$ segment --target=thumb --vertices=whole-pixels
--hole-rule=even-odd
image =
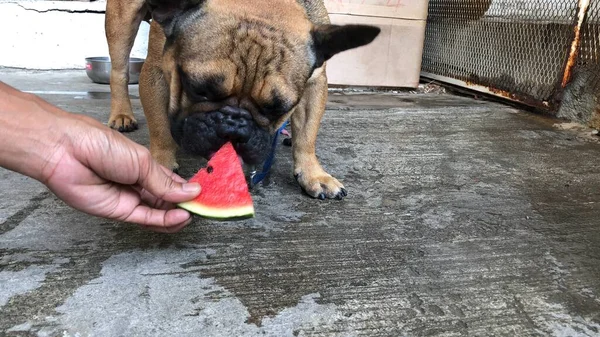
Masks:
[[[177,203],[188,201],[193,199],[199,195],[201,188],[198,183],[188,183],[171,171],[166,169],[152,159],[150,153],[146,153],[140,157],[140,169],[138,185],[143,188],[156,197],[164,200],[168,202]]]

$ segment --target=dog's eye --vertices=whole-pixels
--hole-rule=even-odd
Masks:
[[[196,102],[203,102],[208,101],[208,99],[206,93],[202,92],[194,92],[192,93],[188,93],[189,98],[193,101]]]
[[[283,115],[289,111],[289,109],[285,106],[273,104],[265,104],[267,105],[263,105],[262,110],[263,110],[263,114],[275,117],[279,117],[279,116]]]
[[[203,102],[208,100],[208,95],[206,91],[201,88],[196,88],[196,86],[186,81],[182,81],[184,91],[190,101],[195,102]]]
[[[183,81],[183,87],[184,91],[189,99],[193,102],[203,102],[209,100],[209,94],[204,86],[198,85],[195,83],[191,83],[187,81]]]
[[[271,101],[267,103],[262,105],[262,110],[265,115],[269,117],[277,118],[287,113],[292,109],[293,109],[294,105],[290,100],[285,98],[280,95],[274,90],[271,99]]]
[[[222,97],[226,96],[222,89],[222,84],[224,81],[224,77],[220,75],[196,76],[192,76],[187,74],[180,68],[180,76],[183,89],[189,99],[194,102],[200,102],[220,100]]]

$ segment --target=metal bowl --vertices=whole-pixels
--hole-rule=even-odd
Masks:
[[[103,84],[110,84],[111,62],[109,57],[90,57],[85,59],[86,61],[86,74],[93,82]],[[140,58],[130,58],[129,63],[129,84],[137,84],[139,81],[139,76],[145,60]]]

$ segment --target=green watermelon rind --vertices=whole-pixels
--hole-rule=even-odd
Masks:
[[[254,217],[255,212],[252,204],[236,207],[231,207],[226,209],[222,208],[217,208],[206,206],[194,201],[191,201],[178,204],[179,207],[184,209],[190,212],[206,218],[226,220],[227,219],[235,219],[250,218]]]

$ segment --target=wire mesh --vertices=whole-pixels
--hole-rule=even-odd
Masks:
[[[580,67],[599,66],[600,62],[600,5],[599,1],[591,1],[589,5],[585,22],[581,30],[581,42],[578,60],[577,61],[577,66]]]
[[[575,52],[571,59],[575,60],[573,69],[568,67],[563,82],[564,87],[561,93],[557,116],[562,118],[587,124],[600,130],[600,5],[598,1],[579,0],[582,24],[579,29],[580,35],[574,34],[574,44],[579,48],[574,48]],[[577,25],[574,32],[578,32]]]
[[[600,1],[591,1],[587,13],[584,23],[581,29],[580,46],[575,70],[576,74],[580,76],[586,74],[589,78],[587,85],[592,89],[595,96],[600,96]]]
[[[578,0],[430,0],[422,67],[423,72],[437,75],[506,92],[524,101],[546,102],[552,99],[560,89],[565,67],[573,39],[573,30],[578,10]],[[598,25],[588,25],[581,35],[586,37],[582,43],[579,61],[587,63],[598,62]]]

